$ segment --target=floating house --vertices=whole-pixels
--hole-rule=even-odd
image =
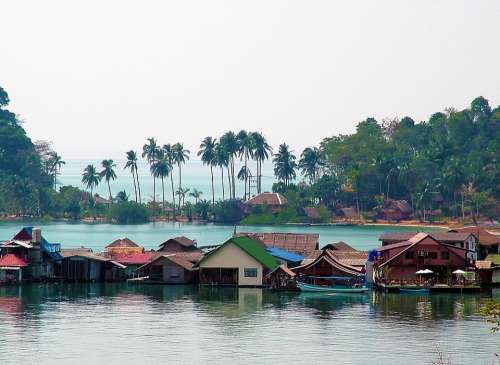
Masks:
[[[56,268],[62,259],[61,252],[61,246],[57,243],[50,243],[43,237],[39,228],[29,227],[24,227],[10,240],[3,242],[0,246],[0,262],[3,262],[0,268],[4,273],[0,273],[0,283],[4,277],[6,281],[12,281],[11,279],[16,276],[16,281],[36,281],[49,280],[54,278]]]
[[[143,277],[147,277],[147,281],[150,282],[165,284],[190,284],[198,282],[198,268],[194,267],[194,263],[188,260],[180,253],[171,253],[169,254],[160,254],[146,264],[137,269],[139,276]]]
[[[127,237],[123,237],[115,240],[109,244],[105,247],[105,251],[109,256],[117,255],[121,255],[140,254],[144,252],[144,248],[138,245]]]
[[[107,245],[105,248],[104,256],[109,258],[114,261],[126,266],[125,271],[126,278],[131,278],[135,276],[138,268],[150,262],[157,254],[157,253],[153,251],[145,252],[144,247],[140,246],[127,237],[123,237],[116,240]]]
[[[319,249],[319,234],[308,234],[286,233],[262,233],[242,232],[236,234],[236,237],[247,236],[262,243],[262,244],[268,248],[277,248],[303,256],[307,256],[314,251]]]
[[[478,241],[477,243],[479,247],[478,252],[478,259],[481,260],[485,259],[489,254],[495,254],[500,253],[500,236],[493,234],[482,228],[474,226],[457,229],[453,229],[448,232],[467,233],[473,234],[476,237]]]
[[[61,251],[63,258],[58,272],[59,276],[68,281],[88,282],[109,281],[121,281],[125,279],[125,272],[126,266],[115,261],[107,257],[93,253],[91,249],[82,247],[77,249],[65,249]]]
[[[172,238],[160,244],[159,252],[190,252],[197,251],[202,252],[197,246],[197,242],[188,238],[184,236]]]
[[[280,266],[277,260],[266,251],[266,247],[260,241],[248,236],[241,236],[239,237],[232,237],[223,244],[205,255],[196,266],[199,267],[199,280],[201,285],[216,285],[258,287],[262,287],[268,285],[268,275]]]
[[[428,233],[433,239],[441,243],[463,249],[467,250],[467,257],[471,260],[478,260],[478,239],[472,232],[432,232]],[[406,242],[416,235],[422,234],[417,232],[391,232],[382,234],[379,239],[382,243],[383,246],[394,244],[401,242]]]
[[[418,280],[416,272],[423,269],[432,271],[434,279],[438,282],[445,282],[450,278],[453,271],[458,269],[466,271],[470,264],[467,248],[457,247],[453,245],[436,239],[435,234],[422,233],[418,233],[407,240],[399,242],[388,244],[378,248],[378,257],[374,267],[376,277],[382,279],[386,282],[393,280]]]

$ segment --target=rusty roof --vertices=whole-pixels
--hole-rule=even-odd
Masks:
[[[122,238],[117,239],[106,246],[106,248],[118,248],[133,247],[135,248],[140,246],[127,237],[124,237]]]
[[[256,233],[240,232],[235,236],[248,236],[258,240],[268,247],[277,247],[292,252],[305,256],[306,256],[313,251],[318,249],[319,245],[319,234],[308,234],[286,233]]]
[[[450,230],[463,233],[465,232],[474,234],[478,239],[480,245],[487,246],[500,244],[500,236],[498,236],[489,232],[483,228],[473,226],[456,229]]]
[[[463,242],[468,239],[471,234],[466,232],[462,233],[456,232],[433,232],[429,233],[419,232],[390,232],[382,234],[379,238],[379,241],[386,242],[397,242],[408,241],[417,235],[422,234],[428,234],[438,241],[443,242]]]
[[[196,246],[196,240],[192,240],[184,236],[181,236],[177,237],[171,238],[164,242],[159,245],[160,247],[164,246],[170,242],[174,241],[185,247],[189,247]]]
[[[254,206],[258,205],[265,204],[273,206],[283,206],[288,204],[287,200],[282,194],[278,193],[262,193],[255,196],[248,200],[245,204],[249,205],[250,206]]]

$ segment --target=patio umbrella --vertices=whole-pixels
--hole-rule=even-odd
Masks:
[[[423,269],[425,270],[420,270],[416,272],[416,274],[421,275],[429,274],[433,274],[434,273],[433,271],[428,269]]]
[[[466,274],[466,272],[462,270],[458,269],[454,271],[451,273],[458,275],[462,275]]]
[[[418,275],[421,275],[426,273],[425,270],[419,270],[415,273]]]

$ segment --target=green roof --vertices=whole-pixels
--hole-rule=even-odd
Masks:
[[[500,265],[500,254],[491,254],[486,257],[485,261],[490,261],[492,262],[496,265]]]
[[[233,237],[228,240],[223,244],[216,249],[213,250],[204,256],[197,265],[199,265],[204,259],[218,251],[223,247],[228,244],[232,243],[244,251],[250,256],[252,257],[265,267],[272,270],[279,266],[279,264],[266,250],[260,243],[253,239],[249,237],[245,236],[239,237]]]

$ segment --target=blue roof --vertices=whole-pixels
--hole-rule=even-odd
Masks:
[[[304,257],[298,254],[297,254],[280,248],[272,247],[266,249],[269,254],[274,257],[288,262],[301,262],[304,258]]]

